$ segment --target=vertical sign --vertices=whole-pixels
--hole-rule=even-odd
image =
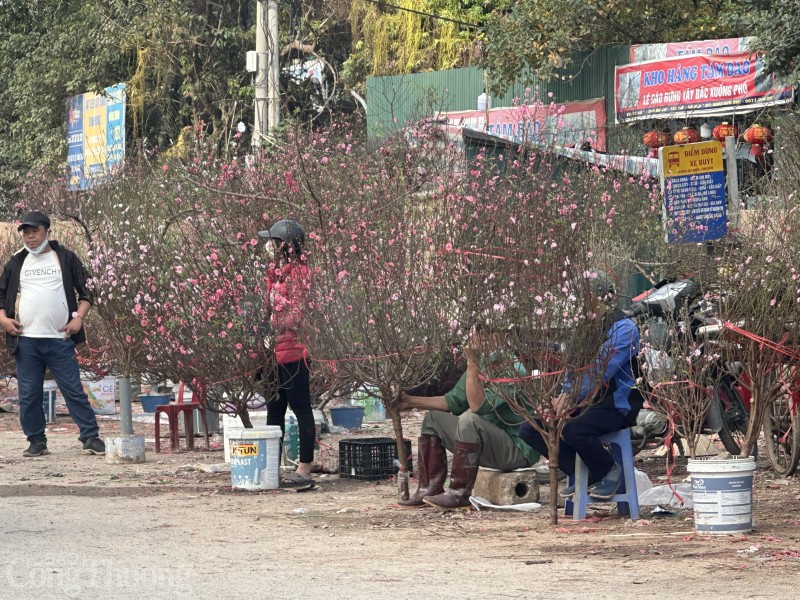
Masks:
[[[662,191],[664,195],[664,211],[667,243],[694,243],[719,239],[727,235],[727,225],[725,179],[721,144],[717,140],[690,144],[663,147],[659,149]]]
[[[87,189],[100,182],[104,181],[123,160],[125,149],[125,84],[119,84],[105,89],[102,94],[86,93],[68,98],[66,117],[67,141],[68,189],[72,190]]]
[[[124,157],[125,149],[125,129],[124,125],[125,111],[125,84],[119,84],[105,89],[109,96],[106,115],[106,163],[109,170],[113,172],[114,168],[121,163]]]
[[[68,168],[67,181],[68,190],[85,189],[83,146],[84,142],[83,125],[83,95],[67,98],[66,126],[67,146],[67,164]]]

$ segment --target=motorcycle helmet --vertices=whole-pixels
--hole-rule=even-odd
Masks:
[[[588,272],[586,277],[590,287],[591,292],[599,298],[606,298],[615,295],[615,290],[613,282],[610,278],[604,271],[597,269],[593,269]]]
[[[296,256],[301,256],[305,245],[305,232],[298,222],[288,219],[284,219],[277,222],[269,229],[258,232],[259,237],[279,240],[291,248]]]

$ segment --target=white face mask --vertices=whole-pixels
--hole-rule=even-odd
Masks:
[[[38,248],[31,249],[26,246],[25,249],[30,253],[34,255],[40,255],[49,244],[49,234],[42,243]]]

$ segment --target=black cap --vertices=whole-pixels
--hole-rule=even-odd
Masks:
[[[268,230],[259,231],[258,235],[263,238],[270,238],[280,240],[287,244],[292,244],[297,252],[302,251],[305,243],[305,233],[302,227],[297,221],[285,219],[277,222]]]
[[[42,226],[49,230],[51,224],[48,215],[40,211],[29,211],[24,217],[18,227],[18,231],[22,231],[25,226],[37,227]]]

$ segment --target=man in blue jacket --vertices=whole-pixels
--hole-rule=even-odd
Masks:
[[[555,413],[568,407],[570,402],[586,404],[586,400],[594,391],[595,397],[589,406],[565,423],[558,455],[558,466],[569,476],[574,476],[576,455],[580,457],[589,470],[589,495],[600,500],[612,498],[619,487],[622,470],[599,440],[602,435],[627,428],[635,424],[637,415],[642,406],[643,398],[635,386],[640,339],[638,330],[634,322],[618,309],[613,308],[615,296],[612,282],[604,272],[598,270],[589,273],[589,285],[599,301],[599,311],[602,316],[602,326],[606,331],[606,337],[595,361],[593,371],[584,374],[578,392],[574,388],[575,382],[567,379],[553,405]],[[519,432],[521,438],[543,455],[547,456],[547,447],[540,433],[528,423],[523,423]],[[568,486],[561,495],[567,497],[574,495],[574,486]]]
[[[22,454],[27,457],[48,455],[43,408],[43,386],[45,373],[48,367],[65,399],[70,415],[79,427],[84,454],[105,455],[105,444],[99,437],[97,420],[82,386],[75,347],[86,339],[82,325],[92,304],[92,296],[86,284],[87,276],[85,269],[75,254],[49,238],[51,221],[43,211],[28,212],[17,229],[22,232],[23,248],[14,254],[5,266],[0,282],[0,324],[6,333],[6,349],[15,357],[20,405],[20,422],[30,445]]]

